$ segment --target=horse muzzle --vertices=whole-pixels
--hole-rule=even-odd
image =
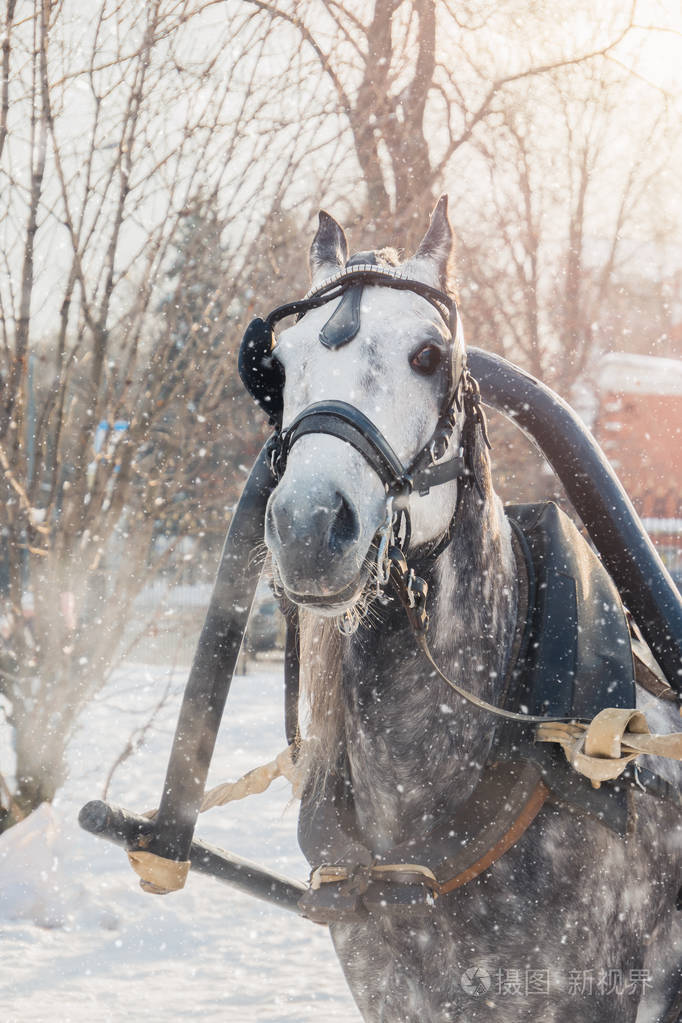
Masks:
[[[287,596],[296,603],[316,607],[331,613],[339,613],[356,602],[368,575],[367,557],[375,531],[368,535],[361,519],[360,512],[351,498],[334,484],[291,482],[283,479],[270,498],[266,514],[265,537]]]

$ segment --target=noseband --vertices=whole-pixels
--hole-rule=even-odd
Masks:
[[[415,489],[420,495],[426,495],[432,487],[461,477],[465,471],[463,452],[441,464],[436,460],[443,455],[455,426],[455,417],[452,409],[446,410],[429,442],[405,468],[387,440],[373,422],[356,407],[341,401],[315,402],[302,411],[280,435],[275,451],[273,467],[278,478],[284,473],[289,452],[298,439],[311,434],[328,434],[349,443],[360,453],[380,478],[389,497],[399,498],[408,495]]]

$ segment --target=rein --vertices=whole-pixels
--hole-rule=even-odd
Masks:
[[[467,690],[447,677],[435,661],[428,644],[427,636],[429,621],[426,605],[428,590],[428,584],[410,569],[401,550],[396,547],[390,547],[388,554],[391,566],[390,580],[405,611],[416,642],[422,652],[440,679],[461,697],[477,708],[505,719],[526,724],[539,724],[553,722],[588,722],[586,718],[551,716],[537,716],[508,711],[486,701]],[[513,660],[507,671],[507,676],[514,670]]]

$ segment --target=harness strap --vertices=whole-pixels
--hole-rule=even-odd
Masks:
[[[312,404],[303,410],[281,434],[275,453],[273,466],[278,477],[284,473],[288,456],[294,444],[304,436],[312,434],[331,435],[348,443],[359,452],[381,479],[388,495],[408,494],[414,489],[424,496],[434,486],[470,475],[464,452],[443,462],[435,462],[438,453],[434,445],[437,441],[442,444],[444,435],[450,436],[455,425],[449,409],[444,422],[439,422],[432,440],[426,448],[420,451],[409,466],[405,467],[385,437],[370,419],[354,406],[341,401],[330,400]]]
[[[682,762],[682,733],[659,735],[651,734],[644,714],[637,710],[617,708],[605,708],[588,724],[551,722],[542,724],[536,729],[536,742],[555,742],[561,745],[570,764],[592,782],[593,787],[599,788],[603,781],[613,780],[621,775],[632,761],[641,755],[660,756]]]
[[[496,716],[525,724],[537,724],[543,722],[576,722],[576,718],[537,716],[509,711],[489,703],[448,678],[442,671],[434,659],[427,642],[428,616],[426,611],[427,583],[409,570],[404,556],[400,550],[394,547],[389,550],[388,555],[391,567],[390,579],[405,610],[417,644],[437,675],[451,688],[469,703]]]
[[[426,609],[427,584],[409,571],[402,552],[393,547],[389,552],[391,579],[406,613],[417,643],[438,677],[468,702],[482,710],[513,722],[538,725],[535,734],[536,742],[552,742],[560,744],[571,766],[590,780],[594,788],[599,788],[603,781],[617,779],[639,755],[661,756],[682,762],[682,733],[651,735],[645,716],[640,711],[626,708],[606,708],[589,721],[575,717],[539,716],[512,712],[491,704],[449,679],[434,660],[427,642],[428,616]]]
[[[630,634],[630,640],[633,656],[635,672],[635,681],[655,697],[670,702],[677,702],[677,695],[675,691],[669,684],[665,675],[660,666],[653,656],[649,647],[645,641],[639,628],[629,611],[625,608]]]
[[[444,810],[429,830],[367,863],[344,862],[323,864],[312,871],[309,889],[299,903],[305,915],[321,923],[330,923],[347,917],[362,908],[382,910],[386,907],[432,905],[434,900],[463,886],[486,871],[525,835],[549,795],[538,768],[527,763],[498,762],[487,766],[468,799],[453,811]]]
[[[312,871],[310,878],[310,890],[317,891],[324,884],[352,881],[355,889],[365,893],[372,882],[390,882],[404,884],[423,884],[436,896],[441,893],[439,882],[431,869],[420,864],[408,863],[382,864],[367,867],[363,866],[353,867],[342,865],[323,864]]]
[[[286,610],[282,606],[282,610],[286,618],[286,632],[284,666],[285,696],[285,732],[288,744],[292,751],[292,757],[295,764],[301,745],[301,739],[298,710],[300,687],[300,642],[298,609],[294,607]]]
[[[550,794],[549,790],[542,780],[538,780],[527,802],[512,822],[508,829],[493,846],[487,849],[477,861],[441,886],[441,894],[445,894],[462,886],[477,877],[491,866],[519,841],[534,820]]]
[[[661,756],[682,762],[682,733],[651,735],[644,715],[640,711],[625,708],[606,708],[589,721],[575,717],[541,716],[516,713],[491,704],[449,679],[434,660],[427,641],[428,617],[426,610],[427,583],[410,573],[402,552],[393,547],[389,552],[391,579],[406,612],[417,643],[438,677],[469,703],[487,712],[510,721],[537,725],[535,737],[537,742],[554,742],[560,744],[574,769],[590,779],[594,788],[599,788],[603,781],[616,779],[640,755]]]
[[[535,578],[532,565],[523,534],[513,519],[508,519],[511,527],[511,539],[516,568],[517,592],[517,603],[515,627],[501,688],[500,702],[502,706],[507,706],[517,678],[518,667],[525,658],[531,638],[531,609],[535,602]]]

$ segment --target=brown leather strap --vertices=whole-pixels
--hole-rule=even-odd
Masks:
[[[474,863],[456,876],[439,885],[439,894],[445,894],[462,886],[477,877],[491,866],[519,841],[539,812],[550,793],[548,788],[543,782],[539,781],[527,804],[508,830],[487,852]]]
[[[335,884],[343,887],[351,883],[354,890],[375,892],[378,888],[387,905],[391,905],[391,886],[396,885],[417,885],[427,888],[433,896],[444,895],[464,885],[485,871],[506,853],[525,833],[537,815],[549,794],[536,766],[525,763],[500,762],[487,767],[473,793],[452,819],[445,822],[439,833],[432,832],[410,843],[410,852],[417,862],[381,862],[359,867],[346,864],[323,864],[311,873],[310,891],[319,891],[322,886]],[[402,847],[396,847],[387,857],[400,854]]]

